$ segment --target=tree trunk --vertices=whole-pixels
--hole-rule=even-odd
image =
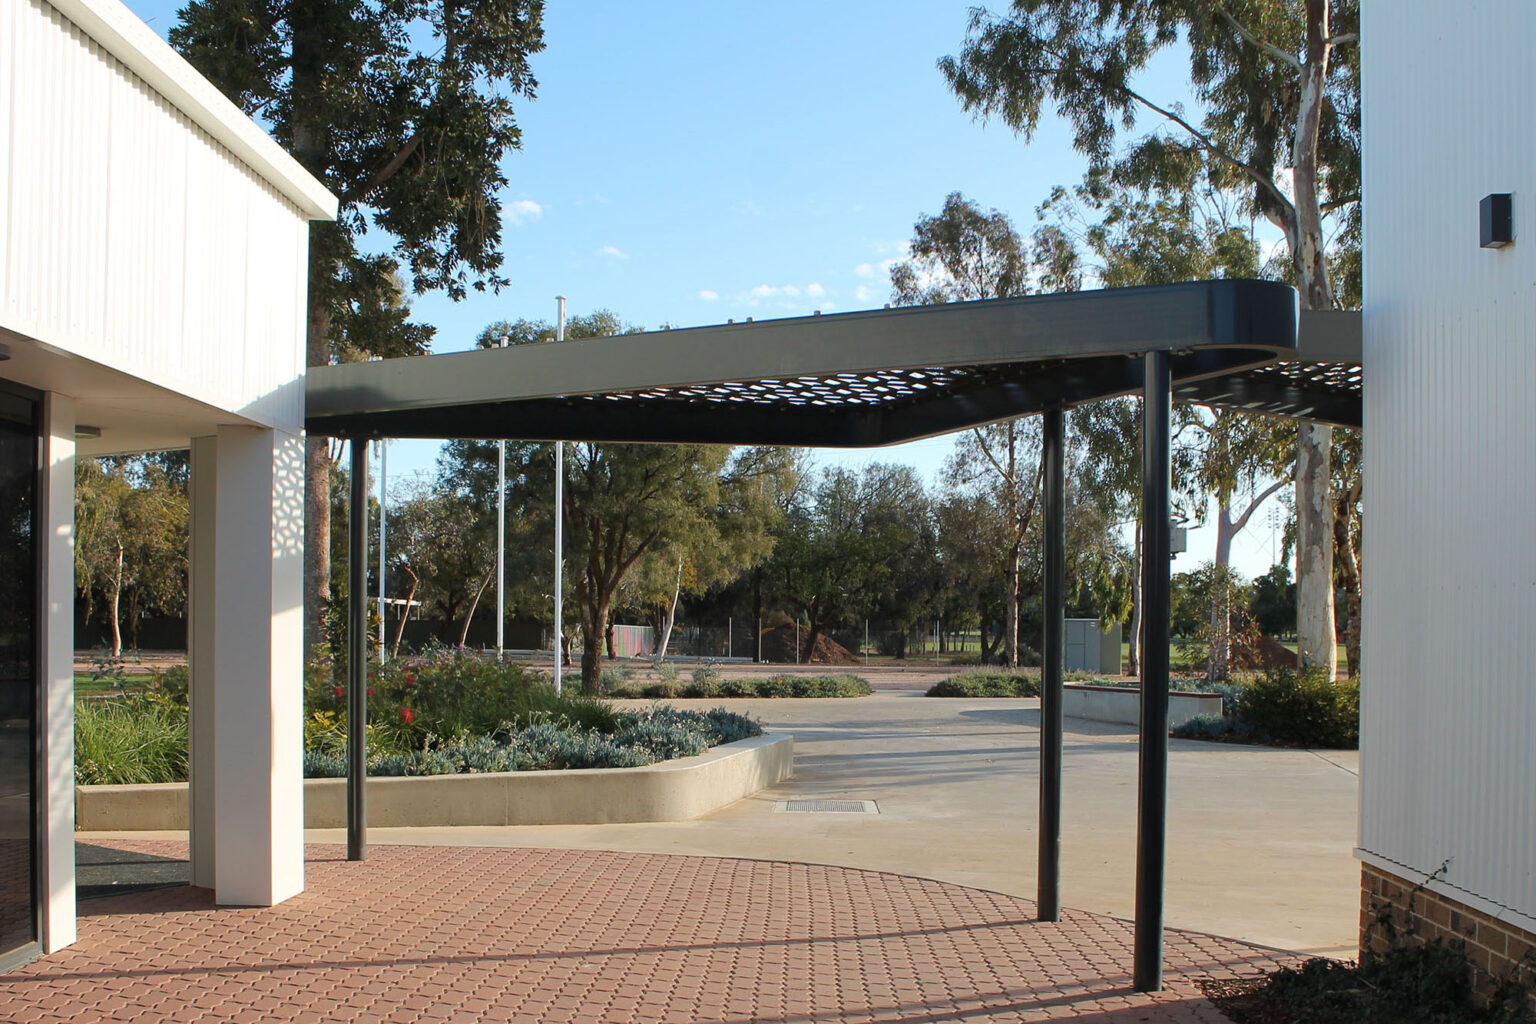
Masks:
[[[1330,473],[1331,426],[1300,420],[1297,429],[1296,507],[1298,520],[1297,550],[1298,656],[1303,667],[1321,667],[1332,680],[1337,673]],[[1334,304],[1328,274],[1321,209],[1318,201],[1317,144],[1330,51],[1329,0],[1307,0],[1306,58],[1302,68],[1293,153],[1294,221],[1289,238],[1301,309],[1331,310]]]
[[[812,663],[816,643],[822,634],[823,630],[820,621],[813,621],[808,624],[807,633],[804,639],[803,654],[802,661],[807,664]]]
[[[1132,608],[1129,634],[1127,674],[1139,679],[1141,662],[1142,592],[1143,564],[1142,554],[1143,530],[1142,521],[1138,517],[1135,532],[1135,565],[1132,588]]]
[[[467,634],[470,628],[474,614],[477,609],[478,603],[494,576],[494,569],[484,577],[472,600],[465,616],[458,640],[458,647],[465,647],[467,640]]]
[[[120,603],[124,564],[124,547],[119,539],[116,546],[116,559],[109,608],[111,624],[112,654],[113,658],[120,658],[122,653],[122,641],[120,623]]]
[[[392,645],[391,658],[398,658],[406,621],[409,615],[413,600],[419,584],[419,577],[406,566],[405,570],[411,577],[411,584],[406,596],[404,608],[398,618],[395,637]]]
[[[330,639],[326,634],[326,611],[331,598],[331,471],[328,438],[311,435],[306,438],[305,477],[303,640],[305,661],[314,659],[320,646]],[[322,89],[327,46],[326,12],[317,3],[294,4],[290,25],[293,68],[291,90],[294,99],[293,156],[312,174],[326,183],[331,161],[328,127],[313,112],[312,102]],[[335,225],[317,223],[310,226],[306,329],[306,366],[313,367],[330,363],[329,337],[331,316],[328,299],[335,272],[334,260],[327,256],[323,238]]]
[[[1229,577],[1232,539],[1236,532],[1231,515],[1228,496],[1222,494],[1218,499],[1217,526],[1212,603],[1210,618],[1210,641],[1206,677],[1209,684],[1226,679],[1230,669],[1230,581]]]
[[[309,435],[306,439],[305,457],[304,582],[304,645],[306,662],[314,659],[320,646],[328,642],[325,626],[327,608],[331,598],[330,573],[331,515],[330,494],[330,461],[327,438]]]
[[[1334,600],[1333,521],[1330,482],[1331,427],[1301,421],[1297,428],[1297,597],[1298,611],[1297,628],[1298,658],[1302,667],[1322,668],[1330,680],[1337,677],[1337,662]]]
[[[1340,584],[1345,592],[1348,619],[1345,636],[1346,664],[1349,676],[1358,681],[1360,677],[1360,627],[1362,583],[1360,561],[1351,537],[1348,508],[1346,503],[1338,503],[1334,521],[1334,549]]]
[[[581,605],[582,637],[581,685],[583,694],[595,696],[599,694],[605,626],[608,619],[609,609],[606,601],[583,601]]]
[[[1020,554],[1019,545],[1015,544],[1010,550],[1007,573],[1004,632],[1004,644],[1005,664],[1010,668],[1017,668],[1019,664],[1018,638],[1020,613]]]
[[[667,608],[663,621],[661,635],[653,661],[653,667],[660,667],[665,658],[674,626],[677,608],[680,596],[683,563],[679,561],[676,584],[673,597]]]
[[[980,628],[981,648],[981,663],[988,665],[993,664],[1001,641],[1001,632],[994,630],[989,630],[992,621],[983,616]]]

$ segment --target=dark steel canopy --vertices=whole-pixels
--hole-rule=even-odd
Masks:
[[[1141,991],[1161,988],[1166,811],[1169,595],[1170,399],[1350,425],[1361,423],[1361,327],[1358,313],[1298,313],[1295,290],[1269,281],[1214,281],[743,323],[319,368],[309,372],[306,388],[308,432],[353,438],[392,437],[860,446],[893,444],[1026,414],[1044,413],[1045,659],[1042,670],[1038,906],[1042,920],[1059,919],[1065,527],[1064,409],[1097,399],[1142,393],[1143,629],[1134,984]],[[361,859],[366,849],[364,729],[352,729],[349,751],[349,859]],[[349,608],[349,720],[365,722],[365,594],[358,587]],[[366,504],[366,445],[352,446],[352,508]],[[354,513],[350,557],[354,579],[366,575],[366,523]]]
[[[1358,314],[1298,314],[1295,290],[1274,282],[1227,280],[881,310],[741,323],[314,368],[307,379],[307,429],[332,436],[729,443],[861,447],[895,444],[1050,408],[1062,408],[1140,390],[1145,352],[1168,351],[1176,398],[1352,425],[1360,422],[1360,328]]]

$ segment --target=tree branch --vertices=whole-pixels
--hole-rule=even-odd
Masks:
[[[1173,109],[1158,104],[1125,84],[1107,80],[1091,68],[1079,66],[1075,71],[1095,80],[1105,89],[1115,91],[1179,126],[1198,143],[1198,147],[1246,174],[1284,210],[1294,210],[1293,205],[1270,177],[1251,164],[1232,153]],[[1072,63],[1057,52],[1056,56],[1064,65]],[[1050,70],[1059,75],[1064,72],[1062,66]]]
[[[1266,41],[1261,39],[1247,28],[1223,8],[1218,7],[1217,13],[1225,21],[1247,42],[1283,63],[1299,71],[1301,67],[1300,61],[1293,55]]]
[[[1327,37],[1324,41],[1328,46],[1337,46],[1349,43],[1358,43],[1359,39],[1358,33],[1342,33],[1340,34]]]
[[[344,206],[359,201],[393,177],[420,146],[423,140],[422,134],[417,132],[377,171],[369,179],[361,188],[349,191],[339,198]]]
[[[1010,487],[1014,486],[1014,479],[998,462],[992,453],[983,436],[980,428],[973,428],[973,433],[984,456],[994,468],[998,474]]]
[[[1232,525],[1232,535],[1239,533],[1243,530],[1254,512],[1258,509],[1267,498],[1283,487],[1293,482],[1294,474],[1277,480],[1257,495],[1244,511]]]

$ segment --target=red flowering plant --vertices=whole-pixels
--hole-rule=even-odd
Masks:
[[[403,753],[433,749],[482,735],[505,741],[513,733],[536,722],[551,721],[581,730],[610,732],[617,728],[611,706],[574,695],[556,697],[544,672],[473,651],[439,648],[369,665],[367,712],[369,750],[381,753]],[[336,737],[345,743],[347,683],[344,676],[334,676],[328,666],[311,673],[306,689],[306,734],[319,732],[309,720],[326,723],[325,748],[331,748]]]

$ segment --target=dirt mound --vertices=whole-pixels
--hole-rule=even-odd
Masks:
[[[856,665],[861,663],[859,658],[843,646],[825,635],[818,636],[813,652],[805,650],[810,633],[802,626],[798,634],[799,662],[834,665]],[[796,662],[797,636],[795,626],[789,625],[765,630],[762,636],[762,656],[764,661],[776,663],[792,663]]]
[[[1255,636],[1234,636],[1231,658],[1232,668],[1252,670],[1264,670],[1282,667],[1295,667],[1297,655],[1272,637],[1260,634]]]

